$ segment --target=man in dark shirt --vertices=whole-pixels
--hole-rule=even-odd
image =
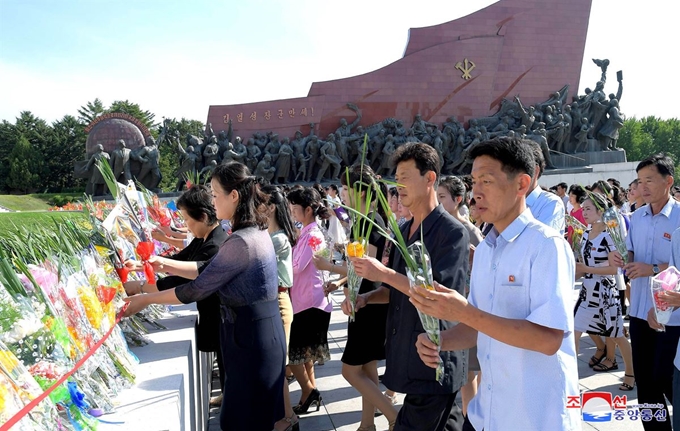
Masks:
[[[440,353],[444,368],[443,384],[436,382],[434,369],[426,367],[420,360],[415,347],[417,336],[424,331],[416,309],[409,301],[409,283],[403,258],[395,246],[391,252],[387,268],[374,258],[353,259],[357,274],[370,280],[382,282],[383,286],[371,292],[358,296],[356,310],[368,303],[389,303],[386,330],[386,370],[383,382],[389,389],[407,394],[395,424],[390,424],[390,429],[401,431],[412,430],[461,430],[463,421],[461,407],[455,404],[456,395],[465,382],[467,371],[467,353],[463,351]],[[422,238],[431,258],[433,277],[438,283],[447,283],[460,293],[464,294],[468,264],[469,234],[463,225],[447,213],[437,201],[436,192],[440,167],[438,155],[432,147],[421,143],[409,143],[399,148],[392,157],[392,163],[396,168],[396,178],[401,202],[413,215],[413,219],[401,226],[401,232],[409,245]],[[444,330],[455,326],[452,322],[440,321],[440,329]]]

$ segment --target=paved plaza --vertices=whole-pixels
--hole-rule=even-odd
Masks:
[[[315,369],[318,388],[324,398],[320,411],[301,416],[300,425],[301,431],[355,431],[359,426],[361,411],[361,399],[358,392],[342,377],[340,360],[345,346],[347,334],[347,318],[340,309],[339,305],[343,298],[342,292],[336,291],[331,295],[334,303],[334,308],[329,329],[329,346],[331,350],[331,359],[322,366],[317,365]],[[595,372],[586,364],[595,351],[595,347],[588,336],[582,336],[578,361],[581,391],[598,391],[611,392],[613,397],[620,395],[627,395],[627,404],[637,404],[637,390],[626,392],[617,390],[624,375],[622,358],[617,354],[619,370],[611,372]],[[616,421],[612,418],[610,422],[593,423],[583,422],[583,431],[597,430],[604,431],[625,431],[644,430],[639,418],[634,421],[628,418],[622,421]],[[219,431],[218,418],[220,409],[212,409],[211,414],[209,431]],[[295,382],[290,385],[292,402],[296,403],[300,397],[299,385]],[[388,430],[388,424],[383,416],[376,418],[376,426],[378,430]],[[381,375],[384,371],[384,360],[379,370]],[[574,302],[577,298],[578,290],[574,289]],[[399,394],[399,401],[403,401],[403,394]],[[513,430],[509,424],[508,430]]]

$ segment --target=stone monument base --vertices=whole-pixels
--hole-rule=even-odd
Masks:
[[[626,154],[624,150],[620,149],[621,150],[607,151],[587,152],[571,154],[551,154],[551,157],[553,164],[562,168],[577,168],[600,164],[623,163],[627,162]]]
[[[616,163],[593,164],[592,166],[561,169],[546,170],[539,180],[541,186],[550,187],[562,182],[570,184],[590,185],[600,180],[606,180],[610,178],[614,178],[620,181],[622,185],[627,186],[633,179],[637,178],[637,174],[635,170],[639,162],[622,162]]]

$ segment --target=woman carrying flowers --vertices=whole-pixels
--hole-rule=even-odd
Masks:
[[[385,359],[385,342],[387,311],[387,304],[373,304],[368,306],[360,313],[356,313],[353,319],[348,319],[347,342],[341,361],[343,377],[362,395],[362,416],[359,430],[364,431],[375,430],[374,417],[375,408],[381,411],[390,423],[396,421],[397,411],[393,406],[392,399],[383,395],[379,389],[377,361]],[[381,216],[371,207],[377,195],[375,188],[377,184],[375,175],[368,165],[354,165],[340,178],[342,186],[340,193],[343,200],[347,205],[363,215],[383,229],[385,224]],[[369,227],[370,222],[355,214],[354,218],[356,225],[352,227],[351,243],[348,247],[348,256],[357,257],[367,255],[371,257],[382,256],[386,240],[377,230]],[[331,271],[346,277],[349,268],[345,265],[335,265],[324,258],[314,258],[314,262],[318,269]],[[357,294],[362,294],[375,290],[380,284],[363,278]],[[345,291],[346,301],[351,301],[346,287]]]
[[[321,396],[316,386],[314,367],[314,361],[330,360],[327,336],[332,307],[325,294],[322,276],[311,261],[314,253],[325,249],[329,252],[324,243],[324,237],[316,222],[317,217],[324,220],[329,218],[330,212],[323,203],[321,195],[313,188],[306,187],[293,190],[287,195],[294,219],[302,225],[297,243],[293,248],[293,285],[290,292],[294,315],[291,327],[289,350],[289,365],[301,388],[301,402],[294,408],[295,414],[305,414],[313,404],[318,412],[320,406]]]
[[[220,298],[222,319],[220,329],[220,341],[226,374],[220,418],[220,429],[264,431],[272,430],[275,422],[284,417],[283,388],[284,377],[285,339],[278,303],[278,282],[276,258],[273,244],[267,231],[268,221],[264,209],[267,199],[246,166],[236,162],[218,165],[212,175],[211,186],[217,218],[232,220],[233,231],[220,248],[216,256],[205,265],[197,262],[182,262],[154,256],[150,260],[156,271],[169,271],[193,281],[161,292],[133,296],[125,300],[130,303],[125,315],[132,315],[151,304],[174,304],[194,302],[206,298],[216,292]]]
[[[618,369],[615,357],[615,345],[618,345],[625,363],[625,378],[619,389],[625,391],[632,390],[635,384],[630,344],[623,332],[623,321],[616,283],[614,279],[617,269],[609,265],[608,253],[615,250],[614,243],[602,219],[604,209],[611,207],[611,203],[602,194],[590,193],[581,201],[585,221],[589,223],[590,228],[584,232],[582,243],[582,254],[584,262],[576,262],[576,277],[584,276],[582,288],[575,309],[574,327],[575,331],[576,349],[578,353],[578,340],[583,332],[593,335],[605,337],[605,348],[597,348],[602,356],[591,358],[591,365],[594,371],[606,371]]]

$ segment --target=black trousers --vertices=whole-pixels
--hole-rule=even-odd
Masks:
[[[466,415],[462,431],[476,431],[476,430],[469,420],[467,416]],[[480,430],[483,431],[485,430]]]
[[[638,404],[662,404],[666,410],[667,418],[665,422],[659,422],[654,419],[648,422],[642,422],[645,431],[671,431],[671,421],[665,397],[671,402],[673,398],[672,386],[674,367],[673,363],[680,335],[680,326],[666,326],[666,332],[658,332],[648,326],[647,321],[630,316],[630,334],[632,350],[633,364],[638,394]],[[654,414],[657,409],[651,409]]]
[[[461,407],[456,404],[455,400],[457,392],[444,395],[416,395],[408,394],[405,396],[403,405],[398,414],[395,426],[395,431],[463,431],[463,416]]]

